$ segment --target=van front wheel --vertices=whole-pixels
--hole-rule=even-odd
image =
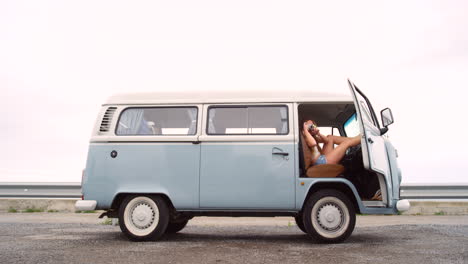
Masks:
[[[346,195],[337,190],[329,189],[321,190],[311,195],[307,202],[303,212],[303,218],[304,226],[308,234],[314,239],[322,242],[331,243],[336,243],[341,242],[350,236],[354,229],[356,218],[354,206]]]
[[[142,196],[134,195],[132,196],[127,196],[123,201],[119,209],[119,225],[123,233],[130,239],[135,241],[156,240],[162,237],[168,225],[169,219],[169,211],[165,201],[159,197],[155,196]]]

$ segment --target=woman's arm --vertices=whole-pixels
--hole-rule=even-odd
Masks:
[[[317,142],[316,141],[309,132],[308,129],[308,125],[309,124],[305,123],[303,125],[303,133],[306,143],[309,147],[309,148],[313,148],[313,147],[317,146]]]
[[[309,148],[311,152],[311,162],[313,163],[321,154],[321,149],[314,137],[310,134],[309,129],[309,125],[306,121],[303,126],[303,130],[302,132],[304,136],[304,139]]]
[[[329,140],[328,137],[320,133],[320,132],[317,128],[314,130],[315,134],[315,138],[317,139],[318,143],[328,143]]]
[[[320,130],[316,127],[314,125],[314,127],[310,134],[311,134],[314,139],[315,139],[317,143],[323,143],[325,144],[329,142],[329,141],[328,137],[320,133]],[[308,122],[307,124],[309,124]]]

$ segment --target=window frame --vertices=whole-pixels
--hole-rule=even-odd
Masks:
[[[206,112],[205,133],[208,136],[286,136],[290,134],[290,123],[289,106],[285,104],[268,104],[264,105],[258,104],[244,104],[228,105],[224,105],[214,104],[208,106]],[[281,134],[277,133],[274,134],[270,133],[236,133],[232,134],[218,133],[209,133],[209,127],[210,109],[215,108],[250,108],[258,107],[257,108],[264,107],[286,107],[287,131]],[[247,126],[247,130],[249,129]]]
[[[373,124],[376,128],[380,129],[380,124],[378,119],[376,115],[373,107],[370,101],[367,97],[358,87],[354,85],[355,90],[358,92],[361,97],[363,97],[367,105],[367,107],[370,113],[373,123]]]
[[[118,114],[119,114],[116,124],[114,128],[114,135],[118,137],[174,137],[180,137],[197,136],[199,131],[198,132],[199,128],[200,107],[196,105],[186,105],[182,106],[129,106],[124,108],[120,110]],[[196,122],[195,130],[194,134],[138,134],[118,134],[117,131],[119,126],[120,120],[124,112],[131,109],[154,109],[156,108],[161,109],[176,108],[180,109],[185,108],[194,108],[198,111],[196,113],[195,124]]]

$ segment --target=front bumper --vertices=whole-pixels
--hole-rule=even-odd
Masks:
[[[401,212],[407,211],[409,210],[411,206],[409,201],[405,199],[403,200],[399,200],[396,205],[397,210]]]
[[[97,203],[95,200],[78,200],[75,204],[75,209],[78,211],[88,211],[95,210]]]

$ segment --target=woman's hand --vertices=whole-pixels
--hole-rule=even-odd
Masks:
[[[304,121],[303,127],[304,131],[306,131],[310,133],[310,134],[316,136],[314,135],[319,135],[320,132],[318,128],[314,126],[311,126],[314,128],[312,129],[310,129],[311,125],[314,125],[312,124],[314,123],[310,120],[309,120],[305,122]]]
[[[311,132],[312,135],[320,135],[320,132],[318,128],[316,127],[314,127]]]

